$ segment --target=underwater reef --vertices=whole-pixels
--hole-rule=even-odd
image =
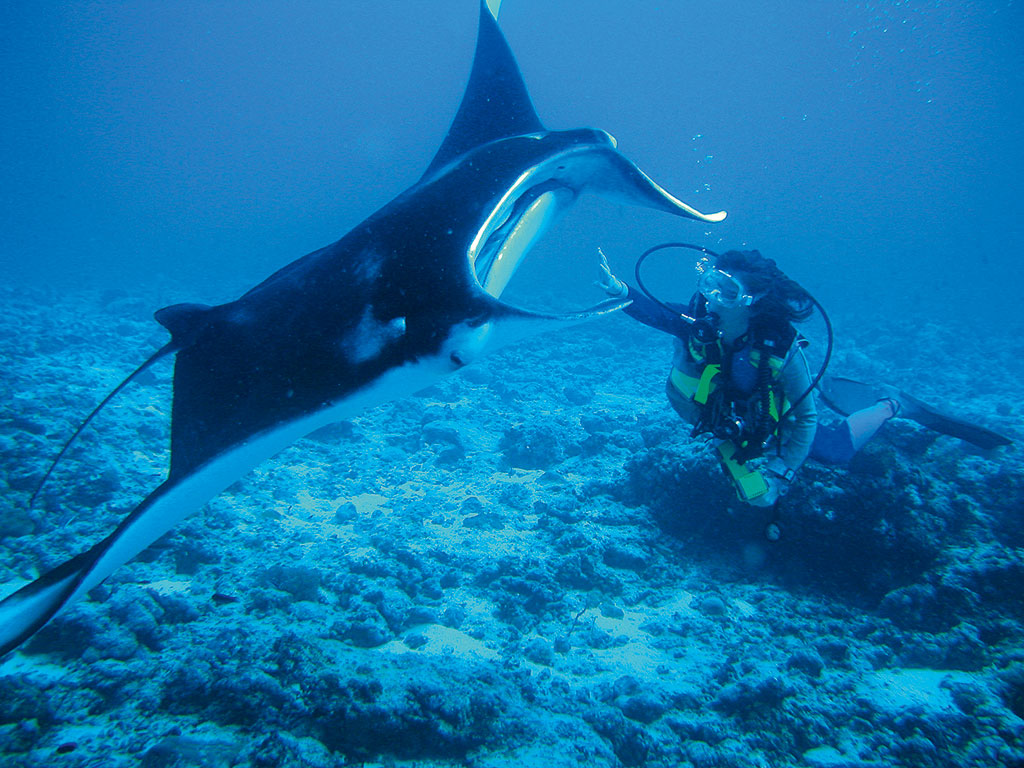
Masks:
[[[1017,326],[975,345],[930,317],[887,322],[839,315],[834,373],[893,385],[1016,439],[1011,447],[988,454],[904,420],[894,420],[844,469],[808,463],[780,507],[782,539],[766,541],[767,511],[738,503],[705,442],[692,438],[663,398],[671,342],[619,315],[509,348],[420,393],[319,431],[266,462],[112,576],[0,664],[0,762],[5,766],[314,766],[620,767],[629,766],[884,768],[1024,766],[1024,370]],[[27,500],[60,445],[105,393],[166,339],[150,310],[190,297],[154,286],[137,295],[0,287],[0,595],[100,540],[161,479],[167,463],[171,365],[167,360],[139,378],[84,432],[31,509]]]

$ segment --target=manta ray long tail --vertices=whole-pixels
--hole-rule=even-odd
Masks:
[[[47,481],[77,437],[82,433],[96,415],[119,393],[140,374],[162,358],[176,351],[181,347],[179,343],[172,341],[158,350],[124,379],[90,412],[64,444],[50,464],[29,500],[29,507],[32,507]]]

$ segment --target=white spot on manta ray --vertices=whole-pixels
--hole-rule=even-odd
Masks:
[[[342,338],[341,347],[350,362],[358,364],[377,357],[385,347],[400,338],[406,332],[406,317],[399,317],[383,323],[373,317],[373,306],[367,306],[357,326]]]
[[[361,254],[360,258],[353,267],[351,278],[352,282],[362,285],[372,285],[376,283],[380,277],[383,269],[384,259],[382,255],[373,251],[366,251]]]

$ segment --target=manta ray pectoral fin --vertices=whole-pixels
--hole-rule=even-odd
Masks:
[[[115,569],[129,560],[204,503],[207,499],[196,496],[188,500],[189,483],[164,483],[151,493],[111,534],[88,550],[67,561],[17,590],[0,601],[0,657],[13,650],[71,603],[100,583]]]
[[[470,150],[497,139],[533,133],[544,130],[535,110],[515,59],[496,21],[500,0],[481,1],[477,43],[472,70],[458,111],[441,146],[424,174],[425,179]]]
[[[110,535],[87,551],[66,562],[0,600],[0,656],[10,652],[68,605],[101,583],[110,573],[131,559],[261,462],[315,429],[359,411],[360,402],[349,407],[343,401],[338,407],[287,421],[263,431],[183,474],[160,485],[141,502]],[[371,393],[368,403],[380,402],[383,398],[373,398]]]
[[[95,560],[95,548],[70,560],[39,578],[27,584],[0,602],[0,658],[12,651],[44,625],[68,603],[81,576]]]

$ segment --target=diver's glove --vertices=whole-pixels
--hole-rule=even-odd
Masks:
[[[627,295],[629,290],[627,285],[617,278],[612,273],[606,256],[600,248],[597,249],[600,256],[598,279],[595,284],[602,288],[611,298],[623,298]]]
[[[768,487],[767,492],[750,500],[749,503],[755,506],[768,507],[773,505],[788,492],[795,471],[786,466],[782,459],[775,456],[766,462],[763,468],[762,475]]]

